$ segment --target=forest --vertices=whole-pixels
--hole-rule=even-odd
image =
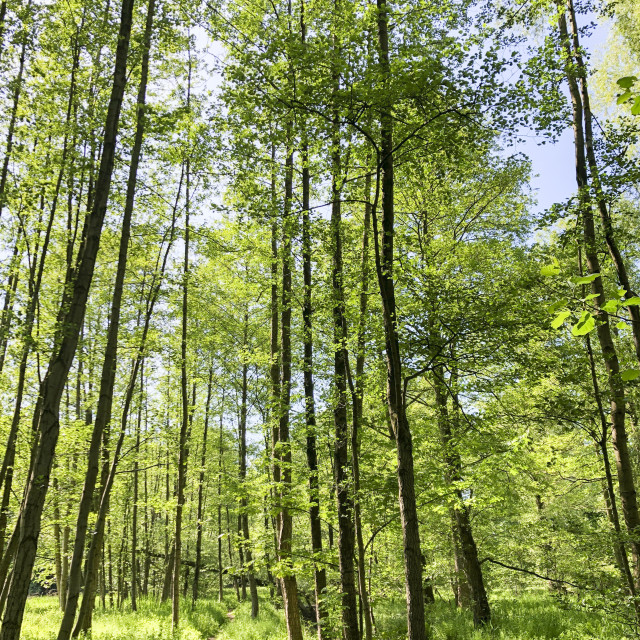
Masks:
[[[397,640],[627,639],[640,637],[640,510],[635,486],[640,476],[640,84],[640,0],[0,0],[0,640]]]

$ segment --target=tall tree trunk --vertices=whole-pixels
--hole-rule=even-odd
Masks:
[[[309,470],[309,506],[311,541],[314,558],[314,579],[317,631],[318,639],[322,640],[322,625],[327,613],[322,603],[326,586],[326,570],[317,562],[322,552],[322,535],[321,528],[316,427],[313,370],[312,286],[310,210],[310,176],[307,146],[305,142],[302,153],[302,241],[304,292],[302,316],[303,316],[304,370],[305,418],[307,435],[306,440],[306,453]]]
[[[84,242],[78,254],[78,266],[74,284],[63,296],[60,313],[63,320],[57,328],[55,345],[34,412],[33,424],[39,435],[38,445],[23,505],[20,527],[20,534],[13,577],[0,633],[0,640],[18,640],[36,553],[42,514],[49,482],[50,473],[60,428],[59,407],[62,394],[75,353],[93,276],[103,223],[106,212],[113,169],[120,113],[126,82],[126,71],[134,1],[123,0],[112,90],[106,119],[103,150],[93,206],[87,221]]]
[[[566,0],[570,29],[571,55],[575,62],[575,71],[579,82],[584,124],[584,144],[591,182],[592,189],[600,216],[606,244],[620,284],[625,289],[627,299],[636,295],[630,282],[625,261],[616,241],[615,234],[607,203],[602,188],[600,173],[594,149],[592,116],[588,86],[588,71],[581,53],[578,28],[573,0]],[[640,307],[633,305],[627,307],[631,320],[631,325],[636,357],[640,363]]]
[[[229,563],[231,568],[234,586],[238,602],[242,601],[241,600],[240,591],[240,586],[238,578],[238,574],[234,567],[234,560],[232,538],[230,523],[229,507],[226,505],[226,523],[228,547]]]
[[[6,353],[11,331],[10,332],[13,316],[13,308],[19,277],[19,267],[22,257],[21,253],[22,235],[21,224],[18,229],[11,259],[9,264],[7,282],[5,290],[2,313],[0,317],[0,374],[3,371],[6,358]]]
[[[23,33],[21,39],[21,45],[17,76],[14,81],[12,105],[7,134],[6,148],[0,173],[0,216],[2,215],[6,202],[6,189],[9,165],[12,155],[15,129],[21,94],[23,87],[23,80],[27,49],[29,38],[27,26],[24,23],[22,27]],[[25,13],[30,12],[31,0],[27,4]]]
[[[334,32],[332,39],[333,66],[332,73],[333,92],[332,137],[331,166],[332,182],[331,227],[333,326],[334,346],[334,375],[335,395],[333,412],[335,435],[335,477],[339,531],[338,551],[341,588],[343,635],[345,640],[355,640],[359,639],[354,563],[355,535],[354,531],[352,490],[350,483],[348,446],[349,438],[347,407],[347,356],[346,343],[347,335],[344,305],[344,281],[342,247],[341,192],[342,169],[341,165],[339,112],[336,103],[339,86],[339,75],[338,66],[339,44]],[[334,7],[336,21],[339,14],[339,4],[336,0]]]
[[[223,388],[219,421],[218,458],[217,496],[218,500],[217,513],[218,569],[218,601],[222,602],[224,597],[223,584],[222,546],[222,500],[221,496],[222,490],[223,464],[223,446],[224,404],[225,395]]]
[[[241,495],[239,514],[240,533],[240,548],[244,550],[251,600],[251,618],[257,618],[259,610],[259,605],[256,581],[254,571],[249,531],[248,515],[247,511],[248,505],[246,494],[247,457],[247,446],[246,442],[247,422],[248,382],[248,363],[244,361],[242,367],[242,381],[239,432],[239,479]],[[243,350],[248,349],[249,314],[246,310],[243,321]]]
[[[282,238],[282,292],[281,335],[281,362],[282,370],[280,392],[278,434],[274,449],[274,479],[279,490],[278,498],[278,527],[277,536],[279,560],[283,570],[282,589],[289,640],[302,640],[302,630],[298,602],[297,581],[291,566],[292,528],[292,516],[288,504],[291,492],[291,466],[292,460],[289,427],[291,392],[291,324],[292,302],[292,246],[293,224],[292,206],[293,186],[293,152],[288,150],[285,165],[285,185]]]
[[[64,611],[65,602],[64,601],[64,594],[61,587],[62,572],[61,551],[61,542],[60,521],[61,517],[59,504],[58,479],[54,477],[53,484],[55,505],[54,508],[54,522],[55,560],[55,565],[56,587],[60,609]]]
[[[90,628],[93,608],[100,552],[104,534],[105,521],[109,509],[111,488],[118,464],[119,450],[121,448],[128,419],[128,414],[135,387],[136,379],[144,357],[149,329],[154,308],[160,292],[171,248],[174,240],[176,217],[182,186],[184,170],[181,175],[176,197],[173,207],[171,224],[168,241],[158,270],[154,275],[147,298],[143,329],[135,358],[131,375],[126,390],[121,419],[121,432],[113,456],[113,460],[109,471],[103,483],[98,510],[98,515],[95,527],[85,562],[85,586],[78,620],[73,631],[73,637]]]
[[[373,622],[371,606],[366,582],[365,551],[363,537],[360,498],[360,468],[359,464],[361,431],[363,412],[364,378],[366,334],[369,287],[369,233],[371,218],[371,176],[368,172],[365,179],[365,207],[363,227],[360,304],[357,334],[357,343],[355,383],[352,393],[352,460],[354,503],[354,519],[357,547],[358,585],[364,622],[364,630],[365,640],[372,640],[373,632]]]
[[[143,366],[141,366],[140,375],[140,392],[137,421],[135,433],[135,453],[133,475],[133,499],[131,507],[132,511],[131,530],[131,608],[133,612],[137,611],[137,581],[138,577],[137,564],[137,545],[138,541],[137,536],[138,523],[139,475],[139,458],[141,435],[142,411],[142,405],[144,397],[144,373]]]
[[[177,499],[175,515],[175,524],[174,547],[175,548],[172,599],[172,629],[177,629],[179,625],[180,587],[180,577],[182,546],[182,525],[183,511],[185,499],[184,494],[186,483],[186,479],[188,452],[189,418],[190,414],[188,392],[187,366],[188,295],[189,273],[190,215],[190,160],[187,155],[186,164],[186,181],[184,259],[182,303],[181,334],[181,385],[182,407],[181,425],[179,437],[177,480]],[[190,107],[191,58],[189,58],[189,85],[187,99],[187,110]]]
[[[469,591],[470,600],[475,626],[487,624],[490,620],[490,610],[475,541],[473,537],[468,508],[464,501],[463,495],[459,485],[461,478],[461,460],[455,444],[455,435],[451,425],[452,419],[447,407],[447,390],[444,378],[444,367],[440,364],[434,368],[434,385],[436,400],[438,423],[445,461],[445,479],[453,494],[453,502],[451,506],[455,531],[454,538],[463,558],[462,565]],[[457,398],[454,394],[453,401],[454,405],[453,412],[459,411],[456,406]],[[459,575],[459,563],[456,558],[456,571]]]
[[[209,374],[207,388],[207,397],[205,407],[205,416],[203,430],[203,437],[200,466],[198,489],[196,549],[195,561],[193,585],[192,598],[194,605],[198,598],[199,586],[202,558],[202,546],[204,495],[205,467],[206,467],[207,441],[209,420],[213,381],[213,365],[209,370]]]
[[[146,90],[148,77],[149,59],[155,0],[150,0],[146,20],[141,78],[138,93],[136,133],[132,150],[122,224],[117,268],[112,294],[112,301],[109,320],[109,326],[101,376],[98,403],[87,459],[87,466],[76,526],[76,534],[70,571],[68,596],[58,635],[58,640],[68,640],[72,631],[82,584],[82,560],[84,554],[89,515],[93,504],[95,487],[100,466],[101,445],[111,419],[113,396],[117,367],[118,341],[122,300],[127,262],[138,170],[141,155],[145,123],[144,107],[146,100]]]
[[[403,536],[408,628],[409,640],[424,640],[426,636],[424,599],[422,580],[422,557],[416,504],[412,437],[406,413],[396,313],[395,288],[393,277],[394,243],[394,187],[393,126],[391,104],[382,106],[380,118],[381,132],[381,143],[378,161],[378,180],[381,184],[382,198],[382,235],[378,231],[376,206],[372,211],[377,274],[383,309],[387,371],[387,399],[390,419],[396,443],[399,502]],[[391,73],[389,57],[388,24],[389,17],[386,0],[377,0],[378,16],[377,24],[380,64],[383,80],[387,83]]]
[[[572,54],[565,16],[563,11],[559,16],[558,22],[560,38],[566,50],[568,60],[566,73],[572,105],[576,175],[579,194],[579,214],[582,220],[585,255],[588,273],[598,275],[591,284],[591,292],[597,296],[594,301],[597,305],[596,320],[596,330],[601,351],[607,373],[610,396],[611,436],[615,454],[619,488],[623,515],[630,537],[636,586],[637,591],[640,569],[640,520],[632,465],[629,453],[625,421],[625,389],[621,378],[618,355],[612,338],[608,313],[602,309],[606,301],[598,254],[598,247],[592,208],[590,202],[583,122],[583,106],[579,87],[570,64]]]

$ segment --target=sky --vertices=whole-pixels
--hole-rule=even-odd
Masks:
[[[541,144],[543,137],[531,132],[523,137],[527,140],[522,144],[516,144],[515,150],[526,154],[532,161],[532,178],[530,183],[535,196],[538,202],[536,211],[540,212],[550,208],[553,203],[566,201],[576,190],[573,136],[572,130],[565,130],[559,140],[553,144],[547,141],[545,145]],[[591,54],[592,59],[597,59],[600,51],[605,45],[609,31],[609,26],[607,22],[600,23],[589,37],[581,39],[581,43]]]
[[[520,136],[525,141],[508,148],[509,155],[515,152],[525,153],[530,159],[532,164],[530,185],[537,203],[533,208],[536,213],[543,212],[556,203],[565,201],[576,192],[573,134],[568,128],[554,144],[544,137],[533,132],[520,132]],[[601,21],[588,37],[581,37],[581,43],[588,51],[592,60],[597,60],[606,43],[610,28],[609,21]],[[224,59],[225,49],[220,42],[211,42],[208,34],[202,29],[196,29],[195,36],[200,48],[208,50],[212,63],[214,59]],[[207,89],[218,90],[221,78],[217,72],[207,75]],[[587,17],[596,23],[596,15],[591,15]],[[581,23],[586,17],[581,16]]]

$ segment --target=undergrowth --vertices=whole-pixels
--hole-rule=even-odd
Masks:
[[[221,604],[215,600],[199,600],[194,610],[189,599],[181,602],[181,621],[178,633],[173,634],[171,627],[171,602],[160,603],[153,599],[140,599],[137,613],[132,612],[129,603],[121,608],[104,609],[99,606],[94,611],[92,640],[199,640],[216,636],[221,626],[227,622],[227,611],[234,606],[235,598],[228,597]],[[57,598],[53,596],[39,596],[29,598],[25,613],[21,636],[21,640],[55,640],[61,619]]]
[[[474,630],[470,613],[455,608],[452,603],[440,600],[427,608],[431,640],[620,640],[633,637],[630,632],[605,613],[585,610],[575,602],[568,601],[561,603],[545,592],[530,592],[513,597],[506,594],[492,594],[492,623],[486,629]],[[250,602],[238,603],[230,592],[222,604],[214,600],[200,600],[194,611],[189,600],[182,604],[180,630],[174,635],[171,630],[171,607],[169,602],[161,604],[151,599],[142,599],[135,614],[128,605],[120,609],[95,609],[92,640],[238,640],[286,640],[287,634],[283,608],[277,608],[265,591],[261,599],[259,617],[252,620]],[[61,615],[55,597],[30,597],[25,615],[21,640],[52,640],[56,638]],[[402,640],[406,637],[405,604],[399,598],[375,603],[376,627],[375,640]],[[315,629],[308,625],[305,629],[305,640],[313,640],[316,636]]]

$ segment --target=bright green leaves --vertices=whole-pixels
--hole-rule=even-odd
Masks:
[[[565,310],[557,314],[551,323],[552,328],[557,329],[561,327],[564,323],[571,315],[571,311]]]
[[[594,280],[600,276],[600,273],[592,273],[590,275],[573,279],[573,282],[577,285],[582,285],[589,284],[594,281]]]
[[[562,299],[558,301],[557,301],[549,306],[548,311],[552,314],[561,309],[567,305],[569,301],[566,299]]]
[[[561,309],[551,322],[552,329],[559,329],[571,318],[573,311],[565,307],[569,302],[565,299],[552,304],[549,308],[549,313],[554,313]],[[582,336],[587,334],[595,328],[595,317],[588,311],[583,311],[579,319],[576,324],[572,326],[571,331],[573,336]]]
[[[554,276],[560,274],[560,269],[559,265],[545,265],[540,270],[540,274],[543,276]]]
[[[581,316],[577,324],[572,327],[572,335],[576,336],[582,336],[587,334],[595,328],[595,319],[591,313],[587,311],[584,311]]]
[[[603,311],[607,312],[612,314],[617,312],[621,304],[618,300],[610,300],[606,302],[606,304],[601,307]]]
[[[622,94],[617,99],[617,104],[620,105],[626,103],[630,100],[634,100],[631,108],[632,115],[640,115],[640,95],[631,90],[639,79],[635,76],[626,76],[618,80],[617,83],[620,88],[624,90]]]
[[[623,89],[629,90],[634,84],[638,80],[636,76],[627,76],[617,80],[617,84]]]
[[[636,369],[631,369],[621,372],[620,375],[622,381],[626,382],[634,380],[640,376],[640,370]]]

